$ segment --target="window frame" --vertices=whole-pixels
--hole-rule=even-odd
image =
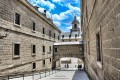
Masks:
[[[20,43],[13,43],[13,58],[20,58],[20,53],[21,47]],[[15,44],[19,44],[19,55],[15,55],[14,53],[15,53],[14,49],[15,51]]]
[[[18,27],[21,27],[21,14],[19,12],[15,12],[14,15],[14,25]],[[19,24],[16,23],[16,14],[20,15],[19,16]]]
[[[58,52],[58,48],[56,46],[55,48],[55,52]]]
[[[51,30],[49,30],[49,37],[51,37]]]
[[[101,56],[102,58],[101,53],[101,43],[100,32],[96,33],[96,47],[97,57],[97,61],[101,62],[102,61]]]
[[[31,46],[32,56],[35,56],[36,54],[36,45],[34,44],[31,45],[32,47]],[[33,47],[34,48],[35,46],[35,53],[34,51]]]
[[[45,55],[45,46],[43,44],[42,49],[42,54]]]
[[[36,62],[33,62],[32,65],[32,69],[35,70],[36,68]]]
[[[45,35],[45,28],[43,26],[42,30],[42,34]]]
[[[102,47],[102,38],[101,27],[102,26],[98,27],[96,34],[96,53],[97,65],[100,66],[98,67],[102,69],[103,67],[103,60]],[[98,46],[97,40],[97,36],[99,33],[99,47],[100,45],[99,52],[100,52],[99,55],[98,55],[98,51],[97,48],[98,50],[97,44]],[[101,60],[98,60],[98,56],[99,56],[99,59]]]
[[[35,32],[36,30],[36,24],[33,20],[32,25],[32,31]]]
[[[54,32],[54,40],[56,38],[56,34]]]
[[[45,58],[42,62],[42,66],[45,67],[46,61],[45,63]]]
[[[52,62],[52,58],[49,58],[49,62],[51,63]]]

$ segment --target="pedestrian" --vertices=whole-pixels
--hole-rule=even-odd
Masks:
[[[82,69],[82,65],[80,63],[79,67],[81,71]]]
[[[80,66],[79,64],[78,67],[78,71],[80,67]]]
[[[66,69],[66,65],[65,63],[65,67]]]
[[[67,63],[67,68],[69,68],[69,65]]]

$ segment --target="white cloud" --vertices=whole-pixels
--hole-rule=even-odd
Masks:
[[[70,4],[68,4],[67,7],[73,12],[80,13],[80,8],[79,7],[75,7]]]
[[[54,2],[61,2],[63,0],[51,0]]]
[[[68,10],[64,12],[62,12],[59,14],[55,14],[53,15],[53,19],[59,21],[63,20],[69,17],[68,14],[72,13],[70,12],[72,11]]]
[[[54,2],[58,2],[62,3],[60,2],[67,3],[74,3],[72,2],[77,3],[79,1],[77,0],[51,0]]]
[[[62,26],[60,25],[62,24],[58,21],[53,21],[54,24],[58,27]]]
[[[72,29],[72,26],[69,26],[65,28],[68,30]]]
[[[40,4],[42,6],[47,6],[49,9],[49,11],[53,10],[55,7],[55,5],[49,1],[41,0],[37,0],[36,3],[36,4]]]
[[[44,8],[39,7],[38,10],[39,11],[42,13],[44,12]]]

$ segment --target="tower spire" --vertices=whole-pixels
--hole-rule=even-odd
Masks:
[[[74,19],[76,19],[76,12],[74,12]]]

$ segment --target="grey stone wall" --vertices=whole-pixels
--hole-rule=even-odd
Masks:
[[[0,33],[1,35],[4,34],[4,30],[6,29],[10,29],[9,36],[8,36],[2,39],[0,39],[0,75],[8,75],[14,73],[31,72],[33,71],[32,67],[32,63],[35,62],[36,62],[36,67],[35,71],[38,71],[46,69],[44,68],[51,69],[51,67],[52,63],[49,62],[52,57],[53,53],[53,44],[54,42],[58,42],[58,37],[60,33],[60,30],[56,28],[55,27],[52,22],[49,21],[43,16],[27,2],[24,4],[18,0],[0,0]],[[19,43],[20,45],[20,57],[15,59],[13,55],[13,44],[15,43]],[[14,16],[15,12],[19,13],[21,17],[21,24],[20,26],[16,26],[14,23]],[[32,53],[32,44],[35,44],[36,46],[36,55],[33,56]],[[34,21],[36,25],[36,30],[34,33],[32,30],[32,22]],[[46,67],[43,66],[41,61],[45,59],[46,61]],[[45,47],[45,55],[43,55],[42,48],[43,44]],[[45,29],[45,35],[42,34],[42,30],[43,26]],[[51,51],[49,51],[49,46],[51,46],[52,48],[51,54],[47,54]],[[50,29],[52,33],[52,37],[49,37],[49,31]],[[53,37],[53,36],[55,32],[56,36],[55,40]]]
[[[72,57],[79,58],[83,60],[83,58],[82,54],[83,56],[82,51],[82,45],[80,44],[74,44],[72,45],[54,45],[54,53],[53,57],[54,55],[54,60],[57,60],[64,57]],[[57,48],[57,52],[55,52],[55,48]]]
[[[82,29],[83,33],[84,45],[85,62],[86,66],[85,67],[87,71],[92,79],[93,80],[120,80],[120,47],[119,43],[120,39],[119,40],[120,34],[119,36],[120,29],[119,24],[120,26],[120,0],[86,0],[82,0]],[[103,67],[100,67],[97,61],[96,41],[96,32],[101,28],[102,48],[101,52],[102,56],[102,62],[101,61],[102,66]],[[103,65],[102,63],[103,62]]]

